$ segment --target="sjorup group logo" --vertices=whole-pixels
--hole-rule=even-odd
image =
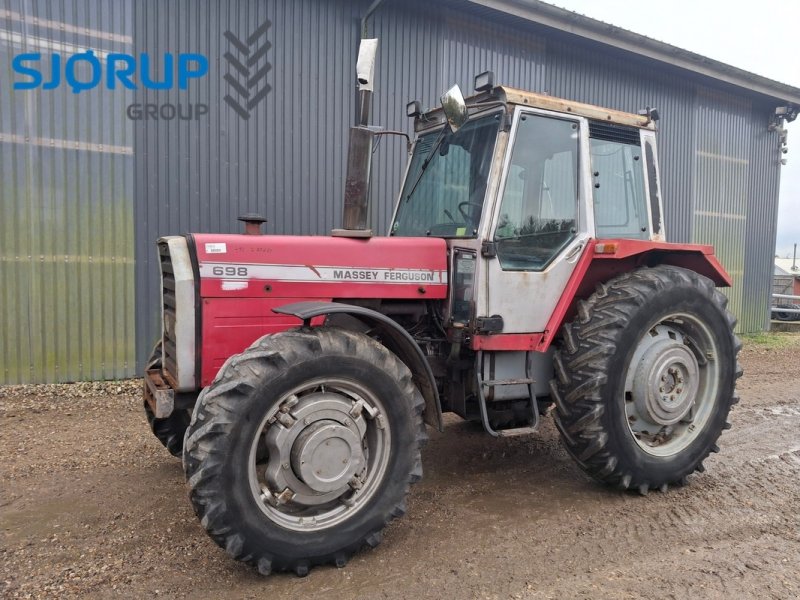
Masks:
[[[80,94],[98,88],[109,90],[188,90],[191,84],[204,78],[209,74],[209,58],[201,53],[165,53],[158,57],[146,52],[136,55],[85,48],[67,55],[56,52],[45,54],[34,52],[16,54],[11,61],[15,77],[13,87],[14,91],[39,90],[46,92],[67,86],[73,94]],[[228,48],[223,56],[225,91],[222,100],[242,119],[247,120],[272,89],[266,79],[273,66],[267,61],[267,54],[271,47],[267,34],[272,22],[267,20],[243,38],[228,29],[223,35]],[[198,120],[210,111],[206,102],[180,102],[134,103],[126,106],[126,116],[132,120]]]

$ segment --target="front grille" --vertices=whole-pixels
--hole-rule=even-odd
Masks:
[[[176,289],[175,277],[169,247],[166,242],[160,242],[159,247],[160,263],[162,283],[162,349],[163,357],[162,368],[167,378],[173,381],[177,381],[177,359],[176,320],[177,316]]]

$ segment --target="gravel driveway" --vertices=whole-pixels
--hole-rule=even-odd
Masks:
[[[561,448],[549,418],[538,436],[495,440],[456,418],[449,418],[444,434],[433,433],[423,455],[426,476],[412,489],[407,516],[391,524],[380,547],[357,554],[345,568],[315,568],[306,579],[287,574],[262,578],[250,569],[231,561],[204,533],[188,504],[181,466],[150,436],[141,407],[138,382],[0,387],[0,595],[5,598],[48,597],[335,598],[633,598],[740,597],[797,598],[800,591],[800,335],[749,340],[740,356],[746,373],[739,386],[742,401],[732,413],[733,429],[722,434],[721,453],[706,461],[706,473],[693,475],[686,487],[644,497],[603,488],[586,479]]]

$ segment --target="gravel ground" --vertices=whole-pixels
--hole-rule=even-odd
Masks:
[[[382,546],[356,555],[345,568],[319,567],[303,580],[289,574],[264,578],[230,559],[204,534],[188,503],[180,462],[169,456],[149,432],[141,409],[140,381],[0,387],[0,595],[4,598],[129,597],[254,598],[259,597],[396,598],[419,597],[472,598],[641,597],[798,598],[800,590],[800,335],[766,336],[747,342],[740,358],[746,371],[740,385],[742,401],[732,414],[733,429],[721,437],[722,452],[707,461],[707,472],[690,477],[689,486],[643,497],[604,488],[586,479],[562,450],[549,420],[535,437],[494,440],[455,418],[448,418],[444,434],[433,433],[424,453],[425,478],[412,489],[407,516],[389,526]]]

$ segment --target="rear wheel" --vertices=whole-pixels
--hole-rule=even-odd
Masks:
[[[146,418],[153,434],[172,455],[178,458],[182,456],[184,437],[190,422],[192,411],[187,409],[183,410],[175,410],[168,418],[156,418],[147,401],[145,399],[144,406]],[[162,346],[160,341],[154,348],[147,362],[146,370],[162,367]]]
[[[303,576],[316,564],[333,563],[340,567],[363,545],[376,546],[384,526],[393,518],[403,515],[409,485],[421,477],[420,447],[426,438],[421,415],[424,402],[406,366],[382,345],[362,334],[335,328],[322,327],[292,331],[264,337],[226,362],[213,384],[200,395],[185,443],[184,464],[194,508],[211,537],[234,558],[256,566],[261,573],[290,569]]]
[[[563,345],[553,360],[557,377],[551,384],[551,394],[557,405],[556,423],[565,447],[585,472],[600,481],[646,492],[653,488],[665,489],[671,483],[684,483],[689,473],[703,469],[702,462],[710,453],[718,451],[717,441],[723,429],[728,429],[727,416],[736,399],[734,394],[735,380],[742,374],[735,357],[742,345],[733,333],[735,318],[726,310],[727,298],[714,288],[713,282],[691,271],[668,265],[631,272],[600,286],[588,301],[579,303],[577,319],[563,328]]]

